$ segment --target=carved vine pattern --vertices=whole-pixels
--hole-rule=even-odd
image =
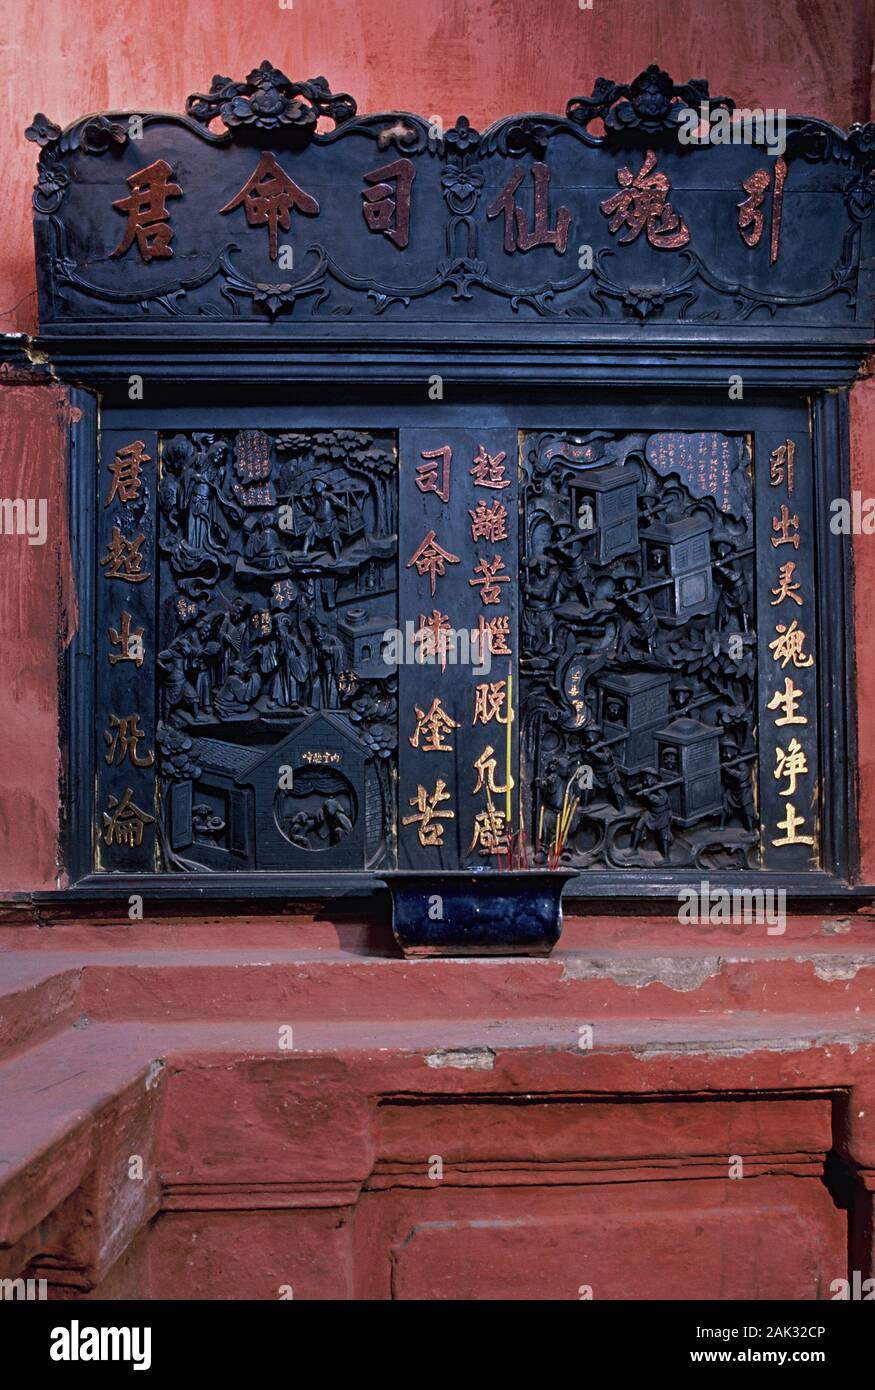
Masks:
[[[161,804],[158,829],[165,868],[202,872],[220,868],[254,868],[266,841],[281,839],[283,857],[298,855],[297,868],[317,868],[320,851],[329,849],[332,868],[378,868],[392,851],[394,800],[391,766],[397,743],[396,669],[383,660],[381,635],[397,623],[395,454],[392,438],[351,430],[281,432],[246,429],[162,437],[159,544],[162,559],[157,667],[160,719],[157,735]],[[276,780],[286,762],[295,775]]]
[[[707,82],[698,78],[679,85],[654,64],[628,85],[598,78],[589,97],[576,96],[567,103],[566,116],[542,115],[503,118],[481,136],[462,115],[443,135],[435,135],[422,118],[405,114],[358,116],[355,100],[346,93],[332,93],[324,77],[296,83],[265,61],[241,82],[217,75],[208,93],[194,93],[186,102],[186,117],[142,116],[142,121],[173,120],[214,144],[235,140],[298,147],[305,143],[330,144],[354,131],[401,153],[426,154],[443,161],[442,188],[448,212],[445,234],[446,253],[426,280],[414,285],[390,286],[348,272],[319,244],[309,247],[315,261],[294,281],[254,281],[235,269],[232,257],[239,248],[231,242],[190,275],[162,283],[147,295],[108,291],[88,280],[65,252],[64,227],[57,215],[69,183],[64,157],[76,150],[97,157],[124,147],[129,137],[122,118],[102,115],[85,118],[63,131],[39,113],[25,135],[42,146],[33,203],[37,211],[51,218],[55,283],[108,302],[138,304],[147,314],[153,305],[177,317],[186,294],[219,276],[221,293],[236,316],[242,299],[271,320],[309,299],[311,315],[319,315],[329,298],[332,281],[367,298],[373,315],[449,289],[452,300],[469,300],[474,286],[507,300],[514,313],[525,305],[541,317],[604,318],[609,300],[618,300],[623,313],[642,319],[660,314],[668,303],[680,300],[679,321],[708,321],[724,317],[714,310],[688,314],[703,286],[732,303],[728,319],[742,321],[755,312],[802,307],[842,292],[854,309],[861,223],[875,210],[875,124],[855,125],[846,134],[823,122],[793,117],[788,122],[787,160],[836,161],[850,168],[843,192],[850,219],[839,258],[820,288],[800,296],[775,295],[723,279],[689,248],[681,251],[687,267],[672,283],[622,284],[606,268],[611,249],[601,250],[588,270],[523,288],[493,276],[478,249],[478,229],[472,218],[486,181],[479,162],[494,154],[543,158],[551,139],[561,132],[589,146],[623,147],[676,141],[682,109],[702,103],[732,111],[736,105],[729,97],[710,97]],[[562,299],[586,285],[588,299],[567,305]],[[220,308],[206,303],[197,312],[207,317],[220,317]],[[601,119],[605,134],[595,136],[588,127]],[[226,127],[221,133],[208,128],[218,117]],[[318,129],[322,117],[333,122],[333,129]]]
[[[756,638],[753,614],[753,536],[748,453],[742,437],[722,436],[721,472],[710,472],[716,441],[707,441],[709,469],[701,470],[694,436],[592,432],[528,435],[524,451],[524,536],[521,671],[522,754],[531,843],[549,845],[564,805],[574,806],[562,864],[577,869],[652,867],[723,869],[757,866],[760,851],[756,805]]]

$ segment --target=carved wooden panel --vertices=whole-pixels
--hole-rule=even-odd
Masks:
[[[818,757],[810,466],[807,439],[765,440],[755,468],[760,479],[755,522],[754,438],[742,434],[582,430],[525,434],[522,447],[523,515],[522,730],[529,839],[540,855],[581,869],[670,867],[718,871],[744,867],[810,868],[818,863]]]
[[[461,427],[152,429],[104,431],[97,503],[97,734],[93,863],[99,872],[337,872],[554,865],[581,871],[810,872],[821,864],[818,631],[810,441],[789,425],[749,430]]]
[[[843,133],[821,120],[790,116],[780,130],[694,79],[680,84],[654,64],[629,83],[598,78],[590,95],[571,96],[563,113],[500,117],[481,133],[462,115],[449,127],[407,112],[360,114],[351,95],[332,92],[324,77],[298,82],[265,61],[240,81],[222,76],[187,101],[185,114],[112,112],[84,117],[64,130],[39,113],[25,133],[41,147],[34,199],[41,325],[50,334],[75,324],[90,336],[106,321],[146,334],[158,323],[172,337],[198,335],[220,320],[242,337],[259,325],[276,337],[297,335],[302,317],[315,333],[342,334],[345,322],[367,323],[373,339],[389,338],[398,323],[449,319],[463,336],[473,324],[541,321],[588,335],[625,320],[639,331],[682,325],[718,342],[717,323],[740,325],[754,338],[775,324],[871,333],[874,135],[871,123]]]
[[[158,492],[157,547],[151,535],[143,554],[151,588],[145,601],[154,604],[155,570],[159,579],[156,635],[143,662],[139,574],[129,575],[118,630],[133,656],[129,705],[140,713],[137,730],[156,752],[147,772],[134,755],[130,722],[123,732],[130,746],[123,793],[129,854],[110,862],[102,847],[97,862],[103,867],[150,867],[156,835],[160,868],[179,871],[280,869],[305,871],[328,861],[332,870],[377,868],[392,862],[394,791],[390,766],[396,743],[396,684],[394,667],[383,660],[383,635],[396,625],[396,467],[394,437],[349,430],[270,433],[253,428],[150,435],[149,483],[140,508]],[[120,525],[120,543],[130,547],[132,526]]]

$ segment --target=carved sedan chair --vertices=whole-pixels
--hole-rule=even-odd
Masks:
[[[471,1017],[469,1041],[492,1061],[464,1072],[409,1061],[436,1042],[414,1032],[381,1073],[350,1045],[347,1085],[370,1139],[340,1143],[334,1167],[303,1144],[300,1160],[365,1242],[321,1272],[323,1292],[346,1259],[362,1296],[418,1297],[453,1254],[399,1242],[415,1197],[392,1195],[407,1152],[387,1095],[417,1090],[426,1137],[445,1090],[494,1103],[525,1089],[537,1137],[545,1095],[590,1118],[612,1097],[618,1124],[644,1094],[653,1102],[628,1160],[696,1181],[725,1175],[724,1146],[748,1160],[768,1203],[789,1200],[804,1216],[773,1288],[815,1298],[829,1273],[872,1263],[867,1213],[875,1162],[871,1122],[858,1119],[871,1066],[870,962],[858,977],[816,966],[830,912],[847,921],[857,956],[871,950],[858,857],[850,537],[831,531],[832,500],[849,495],[848,392],[872,340],[875,129],[791,116],[779,128],[653,66],[628,85],[600,79],[563,114],[503,117],[483,132],[399,112],[363,116],[322,78],[296,83],[265,62],[241,82],[219,76],[178,115],[132,111],[86,117],[63,131],[40,115],[27,133],[42,146],[34,202],[42,351],[80,410],[70,434],[69,491],[79,622],[66,665],[64,890],[41,896],[40,909],[128,920],[127,902],[142,898],[148,916],[275,914],[278,907],[381,922],[392,873],[566,872],[568,978],[554,962],[505,962],[510,995],[486,1007],[518,1018],[517,1063]],[[103,1287],[120,1241],[69,1257],[32,1239],[35,1212],[65,1231],[57,1182],[0,1239],[73,1288]],[[755,917],[739,931],[676,921],[679,893],[788,895],[787,944]],[[527,1183],[588,1183],[621,1159],[592,1118],[570,1155],[535,1137]],[[125,1238],[184,1209],[204,1177],[170,1139]],[[191,1084],[179,1060],[149,1095],[179,1121]],[[117,1229],[95,1142],[77,1181],[96,1184],[99,1228]],[[567,1022],[613,1016],[614,1032],[585,1055]],[[536,977],[554,1031],[547,1042],[527,1016],[526,994]],[[472,974],[447,989],[445,1024],[463,1016]],[[469,1116],[471,1142],[488,1169],[490,1129]],[[433,1200],[462,1222],[465,1184]],[[500,956],[516,946],[499,920],[487,948]],[[501,1185],[479,1177],[479,1203],[500,1203]],[[742,1261],[722,1289],[752,1292]],[[634,1039],[654,1041],[648,1063],[634,1063]],[[798,958],[767,974],[791,939]],[[752,1191],[738,1220],[760,1221]],[[707,1230],[724,1219],[702,1196]],[[703,1111],[724,1137],[698,1134]],[[665,967],[647,971],[653,940]],[[738,960],[709,965],[730,943]],[[834,1213],[852,1208],[851,1237]],[[207,1143],[202,1115],[190,1144]],[[669,1032],[685,1055],[670,1062]]]

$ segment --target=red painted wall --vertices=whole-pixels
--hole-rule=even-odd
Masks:
[[[297,78],[325,74],[334,89],[350,91],[363,111],[401,107],[452,121],[462,111],[478,126],[514,110],[561,110],[570,95],[588,92],[596,75],[628,80],[654,60],[678,77],[707,76],[713,93],[732,95],[742,105],[770,104],[826,117],[843,126],[868,117],[871,106],[872,13],[868,0],[594,0],[592,10],[580,10],[576,0],[446,0],[439,5],[383,0],[292,0],[291,10],[272,0],[126,0],[98,7],[86,0],[6,0],[0,62],[0,153],[5,197],[0,262],[0,332],[36,330],[30,196],[38,150],[21,133],[37,109],[62,125],[89,110],[159,108],[181,111],[187,93],[208,87],[213,72],[239,77],[266,57]],[[55,731],[59,634],[67,620],[59,422],[63,396],[53,388],[9,387],[0,391],[0,491],[5,496],[48,497],[53,530],[41,553],[17,539],[0,537],[0,720],[6,752],[0,762],[0,891],[54,885],[59,775]],[[875,400],[869,388],[854,395],[855,475],[865,494],[875,494]],[[871,632],[875,539],[862,536],[857,545],[858,618],[861,634]],[[875,721],[861,719],[863,785],[875,793]],[[875,795],[870,793],[864,834],[866,878],[875,881]],[[861,639],[858,664],[862,699],[875,690],[875,652]]]

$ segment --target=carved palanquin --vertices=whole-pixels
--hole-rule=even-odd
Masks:
[[[509,116],[484,131],[396,112],[364,117],[321,79],[295,84],[266,63],[241,83],[222,78],[187,103],[186,117],[128,112],[88,117],[62,132],[40,115],[27,133],[43,145],[34,200],[42,343],[80,401],[69,470],[80,618],[68,674],[68,872],[81,893],[145,884],[157,895],[318,895],[367,891],[387,871],[554,864],[580,871],[573,894],[657,897],[698,881],[776,883],[800,897],[834,894],[855,878],[848,536],[833,527],[835,498],[849,498],[845,391],[872,337],[873,127],[842,133],[818,119],[788,118],[779,142],[697,81],[679,87],[657,69],[568,102],[565,116]],[[690,138],[689,109],[711,124],[712,139]]]

